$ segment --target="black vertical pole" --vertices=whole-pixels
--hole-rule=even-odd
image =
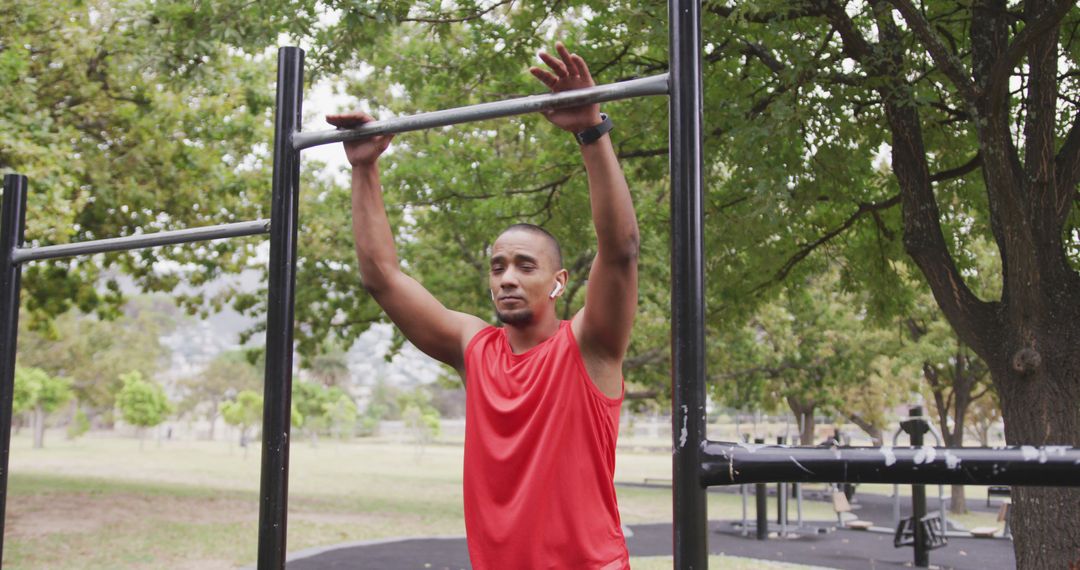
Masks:
[[[922,520],[926,515],[926,502],[925,485],[912,485],[912,524],[914,547],[914,567],[929,567],[929,555],[925,530],[922,525]],[[901,423],[901,428],[909,435],[911,447],[921,447],[924,443],[924,435],[929,429],[928,422],[922,418],[923,410],[921,406],[912,406],[909,410],[909,419]]]
[[[781,538],[785,538],[785,534],[787,521],[787,511],[788,507],[787,496],[787,485],[783,482],[777,482],[777,523],[781,529],[780,534]],[[786,443],[786,438],[782,436],[777,436],[777,444],[782,446]]]
[[[755,486],[756,512],[756,538],[759,540],[766,540],[768,536],[767,489],[766,483],[757,483]],[[765,444],[764,438],[758,438],[754,440],[756,444]]]
[[[12,258],[15,248],[22,245],[24,236],[27,181],[25,176],[14,174],[4,175],[2,206],[0,213],[0,556],[2,556],[6,503],[14,386],[14,380],[20,296],[21,266],[13,262]]]
[[[293,334],[299,191],[299,152],[292,149],[291,138],[301,125],[303,70],[303,51],[294,47],[279,48],[273,167],[267,325],[265,366],[264,408],[259,527],[258,570],[285,569],[292,369],[293,355]]]
[[[23,270],[12,258],[16,247],[23,245],[23,232],[26,227],[26,177],[18,174],[8,174],[3,177],[3,208],[0,212],[0,556],[3,556],[3,539],[4,515],[8,506],[8,457],[11,450],[11,424],[12,402],[15,395],[15,345],[18,335],[18,296]]]
[[[672,346],[673,496],[673,535],[674,567],[679,570],[707,569],[707,508],[705,488],[701,480],[702,463],[701,458],[705,435],[705,339],[703,234],[702,103],[700,16],[700,0],[669,0],[669,59],[670,63],[669,138],[671,180]]]
[[[926,545],[927,540],[921,520],[926,516],[926,498],[925,485],[912,485],[912,515],[914,546],[914,567],[929,567],[929,553]],[[922,419],[923,411],[922,406],[912,406],[909,411],[909,418],[905,430],[909,433],[911,447],[921,447],[924,443],[924,434],[929,428],[926,421]]]

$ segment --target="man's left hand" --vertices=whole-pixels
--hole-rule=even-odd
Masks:
[[[539,57],[552,71],[548,71],[532,66],[529,72],[554,92],[559,92],[590,87],[596,85],[585,62],[579,55],[570,53],[561,42],[556,42],[559,59],[545,52],[540,52]],[[560,128],[572,133],[577,133],[601,123],[599,104],[588,104],[588,105],[544,111],[543,113],[548,120]]]

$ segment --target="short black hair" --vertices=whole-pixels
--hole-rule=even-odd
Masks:
[[[544,236],[550,243],[554,249],[557,269],[563,269],[563,258],[560,244],[556,237],[548,231],[540,226],[528,223],[516,223],[506,228],[499,234],[500,236],[514,230],[520,230],[535,233]]]

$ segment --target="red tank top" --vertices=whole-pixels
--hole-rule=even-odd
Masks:
[[[569,321],[561,321],[558,333],[522,354],[513,354],[503,328],[489,327],[476,334],[465,351],[466,389],[466,425],[464,475],[464,511],[470,557],[474,570],[538,569],[581,570],[628,570],[628,554],[620,522],[613,481],[621,399],[607,398],[589,378]]]

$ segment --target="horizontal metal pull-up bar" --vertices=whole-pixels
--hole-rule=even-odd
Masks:
[[[270,220],[257,220],[251,221],[152,233],[66,244],[28,248],[15,248],[12,257],[12,263],[18,263],[46,259],[60,258],[114,251],[121,251],[200,241],[263,234],[270,232]]]
[[[1080,450],[1068,447],[945,448],[941,447],[880,447],[808,448],[710,442],[704,447],[702,481],[705,486],[775,482],[934,484],[1046,486],[1080,486]]]
[[[553,109],[646,96],[669,94],[668,73],[648,77],[564,92],[529,96],[518,98],[371,122],[358,129],[299,132],[292,135],[292,146],[295,151],[326,144],[360,139],[372,136],[400,133],[530,113]]]

